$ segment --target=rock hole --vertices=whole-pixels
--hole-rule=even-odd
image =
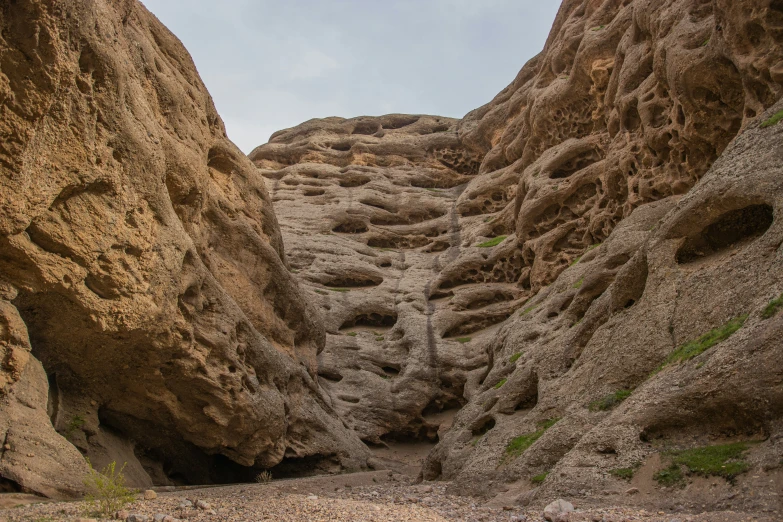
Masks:
[[[475,424],[471,431],[473,436],[482,436],[495,427],[496,423],[495,419],[491,417],[487,417],[479,420]]]
[[[397,318],[397,314],[379,313],[369,313],[358,315],[344,322],[340,329],[341,330],[356,327],[366,327],[371,328],[375,327],[384,328],[391,328],[396,324]]]
[[[761,236],[769,229],[773,222],[774,216],[773,208],[765,204],[747,206],[747,207],[725,213],[695,236],[687,238],[677,253],[677,263],[682,264],[687,264],[728,249],[749,243]]]

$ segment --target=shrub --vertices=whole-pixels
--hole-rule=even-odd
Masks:
[[[494,385],[494,389],[499,389],[504,385],[506,384],[507,380],[507,378],[502,378],[498,383]]]
[[[89,491],[85,498],[90,507],[103,517],[107,517],[135,500],[136,491],[125,486],[125,478],[123,472],[126,464],[123,464],[120,470],[116,470],[116,462],[112,462],[99,472],[94,469],[88,458],[89,473],[83,482]]]
[[[773,300],[766,306],[762,312],[762,318],[766,320],[775,316],[783,307],[783,294],[781,296]]]
[[[619,390],[596,401],[591,402],[589,406],[589,410],[594,412],[597,411],[607,411],[612,409],[628,398],[632,394],[632,390]]]
[[[265,470],[261,472],[255,477],[255,481],[260,484],[267,484],[271,482],[272,480],[272,475],[270,471],[266,470]]]
[[[77,431],[82,429],[85,424],[85,420],[83,416],[77,414],[72,417],[66,426],[64,430],[64,434],[66,438],[70,439],[73,434]]]
[[[550,472],[545,472],[534,476],[529,480],[534,484],[539,485],[545,481],[549,473]]]
[[[783,121],[783,109],[775,114],[770,118],[761,124],[761,128],[767,128],[775,125],[781,121]]]
[[[550,428],[560,419],[550,419],[539,424],[539,428],[537,431],[525,434],[515,438],[511,439],[507,445],[505,451],[507,458],[515,458],[521,455],[541,437]]]
[[[502,235],[504,236],[499,236],[485,242],[478,244],[477,247],[482,248],[488,248],[496,246],[503,242],[508,236]]]
[[[727,339],[743,326],[748,316],[743,315],[733,319],[722,326],[714,329],[703,335],[697,339],[684,344],[670,354],[664,362],[656,369],[655,374],[669,364],[684,362],[701,354],[712,347]]]
[[[522,352],[518,352],[514,354],[509,358],[509,362],[513,364],[514,363],[518,360],[520,359],[520,358],[523,354]]]

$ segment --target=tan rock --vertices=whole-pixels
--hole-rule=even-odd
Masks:
[[[40,0],[22,0],[2,10],[0,49],[0,258],[0,293],[20,314],[18,331],[29,330],[34,353],[48,373],[51,417],[55,428],[90,456],[97,470],[112,462],[127,462],[132,485],[151,486],[146,469],[161,470],[154,480],[165,482],[164,468],[197,483],[239,479],[251,466],[272,467],[284,458],[326,456],[322,467],[355,468],[364,466],[368,451],[334,414],[316,380],[316,354],[325,344],[322,326],[287,268],[280,233],[264,184],[247,158],[226,138],[225,130],[186,50],[138,1],[68,0],[54,4]],[[12,365],[0,371],[0,385],[27,408],[29,421],[4,425],[8,415],[0,415],[0,433],[18,455],[0,460],[0,474],[31,490],[54,495],[80,484],[79,473],[64,473],[54,462],[84,470],[82,456],[47,424],[46,373],[15,337],[0,348]],[[44,437],[33,458],[24,440],[29,428]],[[50,471],[23,472],[29,461],[49,462]],[[134,455],[144,453],[149,461],[142,464]],[[25,398],[15,389],[31,389]]]

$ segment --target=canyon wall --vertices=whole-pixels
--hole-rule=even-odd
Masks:
[[[0,362],[0,474],[5,485],[55,496],[80,492],[86,464],[77,448],[98,467],[112,461],[128,462],[126,473],[134,485],[223,482],[250,479],[256,470],[274,467],[279,476],[301,467],[329,470],[364,467],[368,453],[361,441],[343,425],[317,381],[317,354],[324,346],[323,327],[288,269],[278,225],[264,183],[246,157],[229,140],[211,99],[183,45],[137,1],[21,0],[0,6]]]
[[[775,0],[743,1],[565,0],[545,47],[493,101],[457,122],[427,115],[314,120],[277,134],[250,154],[273,196],[293,268],[326,319],[327,343],[319,358],[320,379],[344,420],[368,443],[383,444],[396,439],[439,440],[424,467],[423,478],[452,480],[452,491],[526,503],[561,495],[619,502],[686,504],[760,509],[781,504],[774,492],[781,480],[781,382],[779,317],[765,313],[783,291],[780,279],[780,127],[766,124],[783,92],[783,4]],[[650,478],[667,465],[671,451],[737,441],[753,442],[747,456],[755,472],[705,491],[696,479],[686,488],[661,489]],[[617,469],[639,474],[629,486]],[[699,340],[704,333],[723,341],[714,346]]]

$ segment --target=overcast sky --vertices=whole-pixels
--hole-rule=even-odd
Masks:
[[[393,113],[419,113],[458,117],[486,103],[511,82],[524,63],[541,51],[560,2],[551,0],[142,0],[145,5],[182,40],[189,50],[227,128],[228,135],[245,153],[266,142],[272,133],[316,117],[374,115]]]

